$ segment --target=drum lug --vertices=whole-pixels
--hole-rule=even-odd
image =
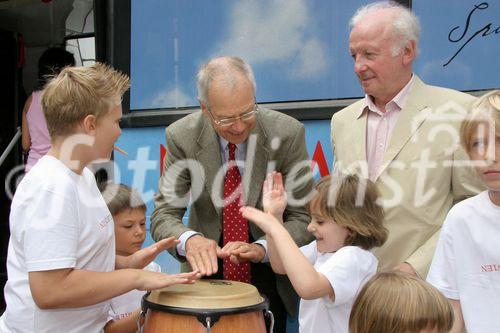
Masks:
[[[266,310],[265,312],[265,316],[269,317],[270,323],[269,332],[271,332],[272,333],[274,328],[274,317],[273,313],[269,310]]]
[[[146,315],[146,311],[142,310],[141,309],[139,316],[136,321],[137,327],[137,331],[135,332],[142,333],[143,331],[143,327],[145,327],[141,324],[142,320],[143,319],[144,319]]]
[[[211,333],[211,318],[209,317],[206,318],[206,323],[207,333]]]
[[[200,323],[207,328],[207,331],[205,332],[209,333],[211,332],[211,328],[220,318],[220,316],[218,315],[213,315],[209,316],[205,315],[198,315],[197,318]]]

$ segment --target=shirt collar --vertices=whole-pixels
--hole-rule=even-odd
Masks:
[[[228,148],[228,141],[222,137],[218,135],[220,148],[222,152],[226,152],[226,151]],[[244,141],[244,142],[237,144],[235,144],[237,150],[244,152],[246,150],[247,142],[248,141]]]
[[[397,106],[398,110],[402,110],[405,105],[411,88],[415,79],[415,75],[412,74],[411,78],[408,82],[391,101],[389,101],[386,105],[393,103]],[[366,94],[365,95],[362,107],[357,116],[357,119],[361,117],[365,111],[365,110],[374,112],[375,113],[380,114],[379,110],[373,101],[372,97]]]

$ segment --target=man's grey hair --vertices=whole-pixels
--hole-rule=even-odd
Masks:
[[[256,85],[253,72],[249,64],[248,64],[239,57],[231,56],[222,57],[213,59],[202,65],[197,74],[197,79],[198,97],[202,103],[209,107],[208,100],[208,93],[213,80],[215,77],[232,88],[236,83],[236,74],[240,74],[247,78],[251,83],[254,89],[254,94],[256,90]]]
[[[419,19],[411,10],[404,6],[393,1],[379,1],[360,7],[352,17],[350,20],[349,25],[351,29],[367,15],[383,9],[394,9],[396,12],[396,16],[392,24],[394,37],[395,40],[391,51],[393,56],[397,56],[409,41],[414,40],[416,44],[416,56],[420,52],[418,47],[421,29]]]

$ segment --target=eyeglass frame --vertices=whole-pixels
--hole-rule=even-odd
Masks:
[[[254,108],[252,111],[246,112],[236,117],[231,117],[219,119],[216,119],[210,110],[210,108],[208,105],[206,108],[208,112],[214,123],[218,126],[224,127],[228,127],[232,125],[238,120],[240,120],[244,122],[249,120],[256,116],[259,110],[259,106],[257,102],[254,103]],[[224,123],[225,121],[229,121],[229,123]],[[245,117],[249,117],[245,119],[244,120]]]

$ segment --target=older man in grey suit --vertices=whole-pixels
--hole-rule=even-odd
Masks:
[[[167,153],[164,163],[164,171],[159,183],[159,192],[155,199],[155,211],[151,217],[153,238],[158,240],[171,236],[179,237],[180,243],[172,253],[183,263],[182,270],[195,269],[200,271],[202,275],[250,282],[269,297],[276,321],[275,332],[285,332],[286,310],[293,315],[296,310],[297,297],[285,276],[275,276],[267,263],[266,241],[261,230],[244,220],[237,209],[241,204],[262,208],[262,185],[267,173],[274,170],[282,173],[286,179],[288,196],[292,199],[284,214],[284,225],[299,246],[309,243],[311,237],[306,228],[310,218],[304,207],[308,195],[312,190],[312,181],[306,148],[303,125],[295,119],[278,112],[258,107],[255,101],[255,82],[250,66],[237,57],[223,57],[214,59],[203,65],[198,74],[198,86],[201,111],[187,116],[166,128]],[[182,218],[190,201],[190,208],[187,226],[182,224]],[[232,182],[241,184],[236,190],[227,188]],[[237,195],[227,195],[229,190]],[[235,230],[231,231],[235,224],[239,224]],[[237,179],[230,180],[236,174]]]
[[[477,193],[481,187],[479,179],[467,163],[469,159],[459,144],[458,127],[474,97],[454,90],[427,85],[413,73],[412,64],[417,55],[420,27],[417,17],[407,8],[392,2],[379,2],[360,8],[351,20],[351,30],[349,42],[350,51],[354,61],[354,69],[365,93],[365,98],[334,114],[331,123],[331,136],[336,169],[355,169],[369,177],[378,187],[385,210],[385,225],[389,230],[389,238],[383,246],[375,250],[382,270],[396,269],[425,277],[432,259],[441,226],[446,215],[454,203]]]

